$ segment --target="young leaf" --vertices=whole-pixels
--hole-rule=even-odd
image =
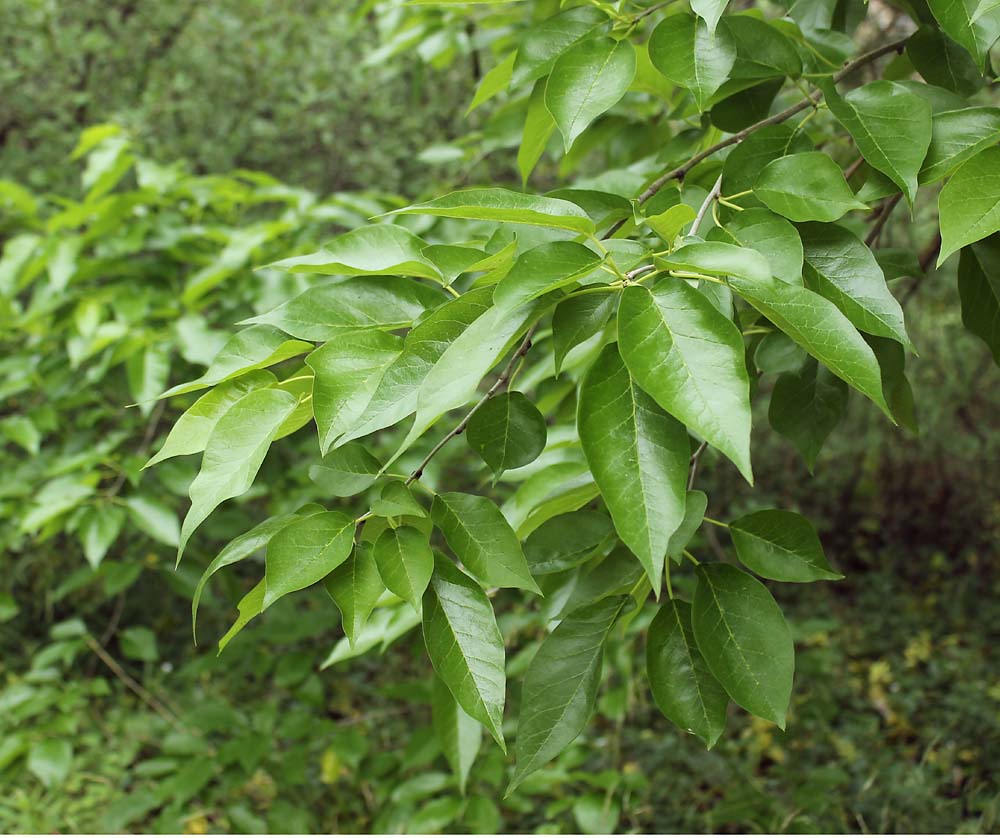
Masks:
[[[614,532],[612,522],[602,513],[592,510],[578,510],[555,517],[541,525],[524,542],[524,551],[529,569],[534,576],[557,573],[576,567],[592,557]]]
[[[657,265],[671,270],[692,271],[719,276],[736,275],[751,280],[766,280],[771,277],[772,271],[768,260],[761,254],[754,250],[728,243],[711,241],[684,245],[657,260]]]
[[[594,271],[602,262],[601,256],[583,245],[569,241],[557,241],[542,244],[527,251],[519,257],[506,275],[496,286],[493,295],[494,303],[502,309],[509,310],[565,286]]]
[[[662,407],[731,459],[747,480],[752,482],[749,445],[750,427],[749,381],[745,365],[743,339],[735,325],[715,308],[706,297],[682,280],[669,277],[656,284],[652,290],[634,284],[623,292],[619,314],[619,338],[622,356],[636,382]]]
[[[803,245],[807,285],[834,303],[859,330],[875,335],[895,339],[904,346],[912,348],[904,323],[902,309],[889,290],[882,270],[871,251],[859,237],[840,225],[808,223],[800,226],[799,230]]]
[[[708,564],[697,567],[698,583],[695,592],[691,615],[693,631],[697,645],[711,672],[735,702],[755,715],[773,722],[784,730],[794,671],[794,648],[791,633],[780,609],[765,586],[752,576],[730,565]]]
[[[351,647],[355,647],[379,599],[386,590],[369,545],[359,543],[350,557],[331,572],[324,581],[324,586],[341,613],[342,625]]]
[[[435,556],[434,572],[423,598],[423,630],[426,647],[434,669],[464,711],[486,727],[502,749],[506,752],[502,731],[502,719],[505,700],[505,655],[503,642],[490,601],[479,585],[444,557]]]
[[[636,60],[634,48],[628,38],[617,41],[607,37],[584,39],[561,54],[553,65],[545,90],[545,103],[563,137],[567,153],[574,141],[595,119],[613,106],[624,96],[636,73]]]
[[[228,499],[239,496],[249,489],[279,428],[298,403],[296,398],[287,392],[276,389],[253,390],[233,404],[217,423],[208,440],[199,473],[191,483],[189,493],[192,503],[182,525],[178,549],[178,563],[192,533],[220,503]]]
[[[731,242],[743,248],[752,249],[766,258],[771,274],[786,283],[802,285],[803,247],[796,229],[788,220],[764,208],[750,208],[736,214],[721,227],[712,228],[708,236],[708,241]]]
[[[600,332],[612,317],[618,302],[616,295],[609,294],[591,294],[567,299],[559,303],[554,310],[552,323],[553,335],[553,348],[555,360],[555,371],[558,376],[567,355],[572,349]]]
[[[547,433],[545,420],[537,407],[520,392],[505,392],[491,398],[474,414],[467,428],[467,437],[469,444],[497,476],[506,470],[521,467],[534,461],[545,448]]]
[[[767,283],[750,283],[735,277],[730,280],[731,287],[811,355],[823,363],[835,374],[867,396],[892,418],[882,392],[880,371],[873,352],[855,328],[832,302],[806,288],[790,285],[774,279]]]
[[[262,608],[266,609],[278,599],[286,594],[303,589],[323,579],[350,556],[354,544],[355,520],[350,516],[338,511],[324,511],[301,517],[276,533],[268,543],[266,557],[265,590]]]
[[[939,196],[938,205],[942,243],[937,262],[938,267],[952,254],[964,246],[981,240],[1000,230],[1000,147],[994,146],[980,152],[961,165],[944,186]]]
[[[718,681],[711,673],[695,642],[691,621],[691,604],[677,599],[668,599],[662,605],[647,630],[647,675],[653,696],[662,713],[678,727],[699,737],[709,749],[717,742],[725,727],[729,697]]]
[[[869,165],[888,176],[903,192],[912,206],[918,187],[917,177],[931,141],[932,127],[932,114],[930,105],[922,98],[901,85],[891,81],[879,80],[855,89],[841,97],[832,81],[822,86],[828,106],[852,136],[859,150]]]
[[[683,519],[690,446],[684,426],[664,412],[637,386],[620,356],[616,344],[605,348],[589,370],[581,385],[578,403],[577,423],[580,439],[592,473],[621,539],[639,559],[658,596],[668,541]]]
[[[511,80],[513,68],[517,57],[517,50],[509,52],[506,57],[483,75],[472,101],[466,112],[466,116],[474,110],[507,88]]]
[[[495,504],[487,497],[454,492],[436,494],[431,511],[432,520],[445,536],[449,546],[464,565],[484,584],[500,587],[513,587],[541,593],[530,573],[519,540]]]
[[[836,221],[849,211],[868,208],[855,198],[844,178],[843,172],[829,156],[822,152],[809,151],[781,157],[767,164],[757,177],[753,187],[754,194],[771,210],[793,221]]]
[[[530,775],[556,756],[582,732],[592,714],[600,685],[604,644],[614,624],[629,600],[624,597],[605,599],[577,611],[566,617],[544,641],[532,660],[524,679],[517,736],[515,772],[507,791],[507,796]]]
[[[434,569],[434,558],[426,536],[413,527],[403,526],[396,528],[388,528],[376,539],[372,552],[382,580],[387,588],[419,611],[421,601]]]
[[[524,127],[517,157],[518,168],[522,178],[522,185],[526,185],[530,175],[547,146],[556,124],[545,105],[545,80],[539,80],[535,85],[527,107]]]
[[[995,235],[971,247],[962,250],[958,269],[958,283],[963,323],[968,330],[983,340],[992,352],[995,362],[1000,366],[1000,236]]]
[[[844,577],[830,568],[815,530],[808,520],[793,512],[781,510],[762,510],[742,517],[730,523],[730,533],[740,561],[749,569],[765,578],[786,582],[810,582],[820,580],[838,580]]]
[[[690,15],[679,14],[667,16],[654,30],[649,42],[649,56],[654,66],[670,81],[691,91],[699,110],[704,110],[711,97],[729,77],[737,56],[735,40],[725,26],[720,26],[713,34],[705,21]]]
[[[847,384],[828,370],[825,366],[820,366],[814,358],[808,358],[798,371],[782,373],[777,379],[771,397],[768,416],[771,426],[795,445],[812,473],[818,455],[825,441],[846,414],[848,395]]]
[[[470,771],[481,746],[482,734],[482,725],[466,713],[456,701],[446,685],[439,677],[435,677],[432,692],[432,718],[434,730],[441,745],[442,750],[457,779],[460,793],[464,795]]]

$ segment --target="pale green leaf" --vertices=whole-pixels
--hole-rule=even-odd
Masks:
[[[309,467],[309,478],[326,494],[335,497],[350,497],[363,491],[373,484],[382,469],[382,464],[362,445],[356,442],[347,444],[324,455],[322,461]]]
[[[953,253],[966,245],[976,242],[1000,230],[1000,147],[992,146],[980,152],[961,165],[944,186],[938,198],[939,219],[942,242],[937,262],[939,266]]]
[[[581,244],[569,241],[558,241],[541,244],[520,255],[504,278],[496,285],[493,296],[495,304],[502,309],[509,310],[567,285],[593,272],[602,262],[603,257]]]
[[[757,177],[753,187],[754,194],[771,210],[793,221],[835,221],[851,210],[866,209],[865,205],[856,199],[845,179],[842,171],[828,155],[822,152],[811,151],[788,155],[769,162]]]
[[[796,228],[786,219],[764,208],[750,208],[736,214],[721,227],[712,228],[708,236],[709,241],[731,242],[759,253],[767,259],[771,275],[791,284],[802,285],[803,248]]]
[[[435,677],[432,692],[432,719],[434,730],[444,754],[456,777],[460,793],[464,794],[471,769],[481,747],[482,733],[482,725],[463,710],[457,702],[445,683],[439,677]]]
[[[531,174],[548,145],[549,140],[556,127],[556,123],[545,105],[545,79],[537,81],[528,102],[523,133],[517,156],[518,167],[522,180],[522,184],[526,185]]]

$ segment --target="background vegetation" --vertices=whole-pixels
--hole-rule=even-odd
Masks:
[[[4,0],[0,5],[0,536],[5,573],[0,598],[0,824],[3,831],[384,831],[789,831],[994,831],[1000,819],[1000,585],[996,547],[1000,534],[1000,388],[989,348],[961,328],[953,262],[900,293],[920,359],[909,367],[921,432],[893,429],[856,400],[811,474],[789,444],[772,434],[755,441],[758,479],[753,500],[730,466],[708,459],[700,475],[714,507],[734,516],[769,503],[798,508],[817,524],[828,555],[847,580],[824,587],[782,586],[779,593],[799,649],[797,687],[787,732],[745,716],[711,752],[675,730],[649,701],[631,651],[611,651],[597,720],[567,753],[500,803],[506,766],[496,746],[485,740],[463,797],[432,733],[430,683],[412,632],[377,657],[344,659],[338,613],[321,589],[275,605],[221,655],[190,640],[190,603],[198,578],[217,547],[261,518],[316,498],[302,463],[313,438],[282,447],[264,464],[267,487],[212,519],[179,571],[173,568],[179,516],[196,464],[180,459],[146,473],[140,469],[188,400],[148,401],[168,383],[196,377],[238,320],[272,307],[305,285],[292,275],[250,268],[315,247],[334,233],[445,183],[518,179],[513,151],[521,136],[503,108],[462,118],[492,52],[471,34],[429,23],[414,47],[401,12],[374,13],[362,4],[217,0],[211,3],[82,0],[71,4]],[[202,603],[198,634],[214,640],[233,622],[232,605],[259,574],[259,566],[216,576]],[[503,628],[525,641],[509,667],[524,671],[535,632],[511,600]],[[887,226],[882,244],[913,250],[913,229],[901,212]],[[561,174],[601,169],[614,147],[563,160]],[[461,450],[443,466],[474,486]],[[535,179],[554,183],[559,163],[543,160]],[[719,545],[701,539],[692,550],[711,554]]]

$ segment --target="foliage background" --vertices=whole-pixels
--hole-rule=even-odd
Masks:
[[[211,525],[203,554],[176,573],[163,517],[128,512],[128,533],[95,572],[85,564],[78,540],[55,531],[28,538],[15,511],[59,474],[78,474],[81,457],[127,417],[123,436],[83,466],[102,489],[145,498],[175,516],[191,474],[138,474],[158,425],[134,408],[126,358],[165,341],[178,309],[143,308],[101,356],[100,373],[82,381],[65,353],[66,330],[79,330],[79,306],[100,297],[100,284],[82,284],[71,309],[40,313],[32,356],[60,382],[29,407],[38,439],[12,419],[32,396],[6,346],[0,458],[4,591],[0,596],[0,827],[7,831],[649,831],[994,831],[1000,815],[1000,664],[994,641],[1000,634],[996,543],[1000,534],[1000,389],[989,351],[960,327],[953,263],[925,280],[906,311],[921,358],[910,367],[921,424],[919,436],[891,428],[857,403],[810,475],[789,445],[771,435],[756,441],[759,478],[753,501],[725,464],[706,462],[702,478],[716,506],[733,515],[767,503],[798,507],[819,525],[828,554],[848,578],[837,585],[780,589],[799,647],[797,691],[787,734],[743,718],[711,752],[676,732],[651,703],[629,652],[612,655],[598,720],[565,756],[498,806],[504,765],[496,748],[485,744],[465,798],[458,795],[431,733],[428,682],[413,635],[383,655],[316,669],[339,635],[337,614],[321,591],[275,607],[221,657],[189,640],[189,601],[209,548],[251,523],[265,499],[254,498]],[[0,191],[0,242],[25,234],[64,239],[53,219],[68,208],[63,196],[101,217],[93,182],[80,184],[86,161],[68,159],[83,130],[94,123],[119,123],[126,153],[147,161],[179,161],[176,177],[124,174],[115,194],[141,192],[157,233],[200,225],[199,235],[151,248],[150,226],[130,237],[120,227],[84,243],[79,264],[152,250],[145,281],[174,299],[242,228],[271,222],[286,226],[248,252],[206,299],[194,328],[208,345],[232,323],[288,292],[273,275],[249,270],[393,203],[393,193],[413,198],[438,183],[491,176],[517,182],[504,117],[474,123],[494,152],[484,161],[466,154],[459,139],[478,70],[455,43],[382,54],[377,21],[341,4],[216,1],[212,3],[5,2],[0,3],[0,172],[28,191]],[[218,579],[199,628],[209,638],[223,633],[249,573]],[[295,449],[266,464],[268,485],[293,498],[309,499]],[[912,248],[910,225],[897,219],[886,230],[887,243]],[[264,170],[277,179],[213,176],[238,169]],[[367,190],[360,208],[341,192]],[[193,360],[174,352],[174,370]]]

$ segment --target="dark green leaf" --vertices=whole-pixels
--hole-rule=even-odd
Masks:
[[[419,610],[421,601],[434,569],[434,558],[426,535],[411,526],[386,529],[376,540],[372,552],[382,580],[386,588]]]
[[[342,625],[351,647],[356,646],[372,612],[385,589],[369,545],[359,544],[349,559],[342,563],[327,576],[324,582],[326,590],[341,612]]]
[[[528,566],[533,576],[557,573],[576,567],[592,557],[614,532],[612,522],[602,513],[591,510],[579,510],[552,518],[544,523],[527,538],[524,544],[524,551]]]
[[[508,393],[504,392],[491,398],[474,414],[467,427],[467,437],[469,444],[497,475],[506,470],[521,467],[535,460],[545,448],[547,433],[545,420],[537,407],[520,392]]]
[[[649,41],[649,56],[654,66],[670,81],[691,91],[699,110],[704,110],[709,100],[728,78],[737,56],[735,40],[726,27],[721,25],[713,34],[705,22],[691,15],[679,14],[667,17],[656,27]]]
[[[817,457],[826,439],[843,418],[847,407],[848,391],[846,383],[810,357],[797,372],[788,372],[780,375],[772,392],[769,409],[769,421],[773,428],[792,442],[805,460],[810,472],[814,468]]]
[[[553,339],[556,374],[560,371],[567,355],[572,349],[599,333],[606,325],[614,313],[618,303],[617,295],[609,294],[590,294],[564,300],[557,305],[553,314]]]
[[[442,750],[457,779],[460,792],[464,795],[470,771],[481,746],[482,734],[482,725],[466,713],[456,701],[446,685],[439,677],[435,677],[432,695],[432,717],[434,730],[441,745]]]
[[[962,309],[962,319],[966,328],[985,342],[990,349],[997,364],[1000,365],[1000,237],[994,235],[970,248],[963,249],[958,267],[958,285]]]
[[[844,577],[830,568],[815,529],[805,518],[793,512],[773,509],[748,514],[730,523],[730,533],[740,561],[752,571],[765,578],[786,582],[810,582],[820,580],[838,580]]]

